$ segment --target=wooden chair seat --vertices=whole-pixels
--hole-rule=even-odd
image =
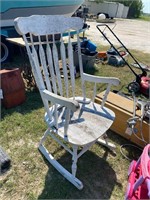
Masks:
[[[58,127],[56,133],[62,138],[66,141],[72,144],[76,145],[83,146],[96,140],[100,137],[109,129],[113,122],[115,118],[115,115],[113,111],[105,107],[101,108],[98,104],[92,102],[89,104],[80,104],[80,109],[77,110],[71,118],[69,124],[68,130],[66,136],[64,136],[64,125],[65,121],[64,120],[65,108],[62,108],[58,109],[59,114],[58,123]],[[48,121],[47,117],[48,117],[46,114],[46,121]]]

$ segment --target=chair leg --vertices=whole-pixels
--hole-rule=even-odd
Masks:
[[[83,185],[81,181],[75,177],[77,168],[76,162],[77,164],[77,146],[74,146],[73,149],[73,154],[72,158],[73,160],[72,169],[72,173],[71,173],[65,169],[62,165],[60,165],[48,151],[44,146],[42,143],[43,143],[48,133],[49,129],[45,132],[45,133],[41,140],[39,145],[39,149],[40,151],[49,162],[49,163],[53,165],[53,167],[59,171],[57,172],[59,172],[69,181],[76,187],[80,190],[83,188]]]
[[[77,160],[77,154],[78,146],[74,145],[73,146],[73,154],[72,159],[73,163],[72,164],[72,174],[75,178],[76,175],[77,167],[77,162],[78,158]]]
[[[42,145],[42,144],[45,140],[50,131],[50,128],[48,128],[45,132],[43,136],[40,141],[39,146]]]
[[[97,142],[102,145],[107,147],[109,149],[114,152],[116,148],[116,146],[112,143],[108,142],[108,138],[106,134],[104,134],[103,137],[103,139],[101,138],[98,139]]]

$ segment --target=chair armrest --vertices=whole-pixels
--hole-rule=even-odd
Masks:
[[[120,80],[118,78],[112,77],[104,77],[96,76],[84,73],[83,74],[83,79],[86,81],[97,83],[106,83],[111,84],[116,86],[120,84]]]
[[[78,102],[74,100],[69,99],[58,95],[48,91],[49,90],[44,89],[46,90],[42,90],[40,91],[42,95],[42,97],[43,97],[48,100],[55,104],[55,103],[60,104],[60,105],[68,108],[74,112],[78,110],[79,108],[80,107]]]

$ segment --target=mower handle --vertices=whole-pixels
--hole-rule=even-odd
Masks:
[[[142,71],[142,76],[146,76],[147,74],[147,72],[143,69],[139,63],[130,52],[121,41],[117,36],[107,24],[99,24],[96,26],[99,31],[100,31],[103,36],[114,49],[123,60],[130,69],[138,79],[138,76],[128,63],[119,53],[119,52],[114,46],[111,42],[106,36],[103,32],[99,27],[102,26],[106,26],[109,30],[114,36],[123,47],[125,49],[135,62],[140,68]]]

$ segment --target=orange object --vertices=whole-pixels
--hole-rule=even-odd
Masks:
[[[20,70],[17,68],[9,70],[3,69],[5,70],[0,70],[1,88],[3,92],[3,96],[2,103],[3,104],[5,108],[11,108],[16,106],[19,105],[24,102],[26,98],[25,95],[25,88],[23,80],[21,76]]]
[[[106,51],[100,51],[102,52],[98,52],[97,57],[101,59],[107,59],[107,55]]]

